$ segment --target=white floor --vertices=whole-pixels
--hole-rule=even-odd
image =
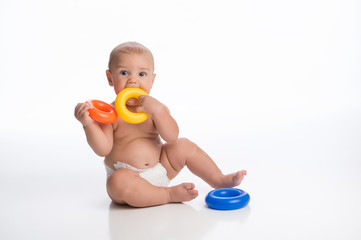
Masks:
[[[226,173],[243,168],[248,170],[248,175],[240,187],[251,195],[250,204],[245,208],[233,211],[218,211],[209,209],[205,206],[204,197],[212,189],[185,170],[171,183],[175,184],[185,181],[194,181],[201,194],[196,200],[182,204],[176,204],[140,209],[114,205],[109,199],[104,189],[105,175],[101,160],[92,153],[86,144],[81,129],[75,135],[29,133],[21,135],[5,133],[1,137],[0,192],[0,239],[222,239],[224,235],[239,239],[361,239],[361,153],[360,114],[351,113],[344,115],[332,115],[306,123],[275,128],[269,127],[256,132],[244,132],[238,137],[228,135],[228,144],[205,137],[196,139],[199,145],[205,149]]]

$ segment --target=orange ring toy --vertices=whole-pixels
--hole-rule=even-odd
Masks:
[[[91,107],[92,108],[88,109],[89,115],[93,120],[106,124],[115,122],[117,118],[117,114],[114,108],[110,105],[109,104],[102,101],[96,100],[89,100],[85,102],[91,106]]]

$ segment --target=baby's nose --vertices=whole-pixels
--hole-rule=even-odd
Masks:
[[[137,79],[135,77],[131,76],[130,76],[127,82],[128,83],[136,83],[137,81]]]
[[[138,87],[138,82],[136,78],[131,76],[130,76],[127,82],[127,86],[130,87]]]

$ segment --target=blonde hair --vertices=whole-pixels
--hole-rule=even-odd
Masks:
[[[148,54],[151,58],[153,70],[154,70],[154,59],[152,54],[150,50],[141,44],[136,42],[127,42],[120,44],[113,49],[110,55],[108,64],[108,68],[110,71],[119,55],[124,54]]]

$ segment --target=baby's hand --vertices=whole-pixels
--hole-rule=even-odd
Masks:
[[[82,124],[84,128],[85,127],[92,123],[94,121],[89,117],[89,113],[88,110],[90,107],[88,104],[84,103],[78,103],[75,109],[74,114],[74,115],[78,121],[79,120]]]
[[[164,105],[154,98],[148,95],[142,95],[138,97],[138,106],[136,109],[137,112],[144,112],[149,115],[151,116],[153,114],[159,109],[163,107],[163,106]]]

